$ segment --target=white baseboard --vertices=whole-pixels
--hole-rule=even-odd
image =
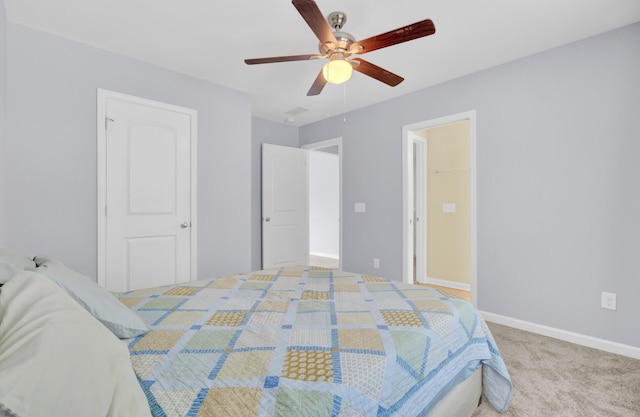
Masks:
[[[339,255],[327,253],[312,251],[310,251],[309,254],[310,255],[328,258],[333,259],[339,259]]]
[[[640,359],[640,348],[589,336],[521,320],[483,311],[479,312],[486,321],[507,326],[558,339],[584,346],[597,349],[604,351],[629,357],[636,359]]]
[[[451,288],[459,290],[468,291],[470,292],[470,284],[466,284],[454,281],[445,280],[441,279],[427,277],[424,282],[420,281],[419,282],[427,284]]]

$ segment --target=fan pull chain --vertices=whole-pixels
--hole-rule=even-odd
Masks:
[[[346,116],[346,84],[348,83],[343,83],[343,122],[345,125],[347,121]]]

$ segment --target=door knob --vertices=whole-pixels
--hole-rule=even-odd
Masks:
[[[266,217],[265,220],[267,222],[269,222],[271,220],[270,217]]]
[[[189,227],[189,222],[186,222],[186,221],[180,224],[181,229],[182,228],[185,229]]]

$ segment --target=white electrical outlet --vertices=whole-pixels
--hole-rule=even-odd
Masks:
[[[616,293],[602,292],[601,297],[601,308],[605,309],[616,310],[617,306]]]
[[[373,266],[375,269],[379,269],[380,267],[380,259],[378,258],[374,258],[373,261]]]

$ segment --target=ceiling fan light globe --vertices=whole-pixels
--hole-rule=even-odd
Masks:
[[[336,60],[332,60],[326,63],[323,68],[322,71],[323,76],[327,82],[335,84],[340,84],[345,82],[349,80],[352,74],[353,70],[352,64],[345,60],[338,59]]]

